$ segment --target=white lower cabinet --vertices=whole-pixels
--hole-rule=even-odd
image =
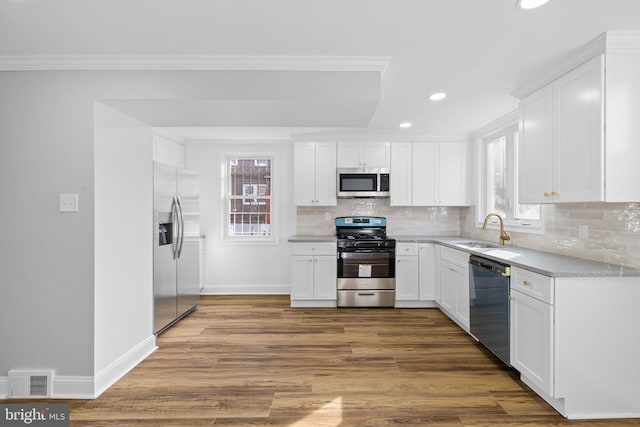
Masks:
[[[403,308],[437,307],[434,301],[435,280],[438,276],[435,260],[436,248],[438,245],[431,243],[398,243],[396,249],[396,307]]]
[[[417,301],[419,298],[419,272],[418,243],[398,243],[396,249],[396,301]]]
[[[441,247],[440,270],[440,282],[441,292],[440,305],[448,316],[467,331],[469,331],[469,272],[468,261],[469,255],[467,252],[445,247]]]
[[[553,376],[553,311],[551,305],[512,289],[510,301],[510,325],[511,329],[510,336],[510,356],[512,366],[524,375],[542,391],[552,396]]]
[[[337,278],[336,247],[335,243],[294,243],[291,260],[291,280],[290,289],[291,306],[295,307],[306,306],[322,306],[335,307],[337,295],[336,286]]]
[[[551,396],[553,395],[554,313],[553,308],[555,279],[513,266],[511,275],[510,306],[510,356],[512,366],[541,391]]]
[[[640,277],[587,276],[579,277],[550,277],[517,267],[512,267],[510,310],[511,342],[511,365],[522,374],[520,379],[563,415],[571,419],[640,417],[640,395],[637,388],[640,383],[640,369],[632,369],[640,358],[640,340],[636,339],[640,322],[640,311],[636,309],[640,297]]]
[[[439,259],[439,245],[431,243],[420,243],[419,247],[419,299],[422,301],[435,301],[435,291],[439,276],[439,272],[437,268],[436,259]]]

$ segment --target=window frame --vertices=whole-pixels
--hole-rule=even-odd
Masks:
[[[277,208],[277,180],[276,155],[272,152],[255,152],[226,152],[222,154],[221,163],[221,201],[224,206],[224,212],[221,223],[221,233],[222,241],[228,244],[249,244],[253,245],[260,244],[272,245],[278,243],[278,229],[277,225],[278,221]],[[231,216],[231,189],[230,168],[232,160],[254,160],[255,166],[260,166],[257,159],[268,159],[271,163],[271,180],[270,184],[271,192],[268,197],[269,199],[270,235],[246,235],[236,236],[229,233],[230,220]],[[256,197],[245,197],[241,197],[244,205],[244,199],[256,199]]]
[[[488,213],[488,206],[487,149],[486,144],[503,136],[507,137],[506,150],[506,189],[509,208],[504,222],[505,230],[533,234],[544,234],[544,205],[540,204],[540,218],[536,220],[517,218],[518,194],[518,164],[519,160],[518,149],[519,128],[517,114],[513,113],[499,121],[500,123],[483,128],[476,138],[478,149],[478,166],[477,171],[478,187],[476,205],[475,226],[481,228]],[[488,229],[499,230],[499,221],[493,217],[487,224]]]

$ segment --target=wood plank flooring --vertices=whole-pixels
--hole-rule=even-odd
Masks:
[[[72,426],[278,426],[286,427],[415,426],[619,426],[640,425],[640,420],[567,421],[519,381],[513,372],[503,367],[485,350],[437,309],[291,309],[288,296],[208,296],[202,298],[200,309],[160,336],[157,351],[96,400],[70,401]]]

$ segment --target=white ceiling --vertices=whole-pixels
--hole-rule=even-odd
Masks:
[[[386,134],[396,132],[401,121],[412,121],[414,126],[405,133],[425,135],[466,134],[515,109],[518,101],[509,94],[606,30],[640,30],[640,0],[554,0],[537,10],[523,11],[516,9],[514,0],[66,0],[0,0],[0,56],[21,55],[203,55],[389,57],[390,61],[382,79],[377,104],[346,101],[337,108],[330,105],[314,106],[309,114],[326,115],[306,121],[311,131],[349,127],[351,131]],[[170,115],[176,112],[171,129],[185,136],[203,138],[236,135],[256,135],[262,128],[268,134],[304,133],[303,121],[286,119],[297,110],[289,103],[279,113],[259,114],[281,105],[251,106],[256,122],[218,119],[213,125],[184,118],[186,113],[197,115],[193,106],[183,101],[184,106],[147,105],[147,115]],[[199,103],[211,111],[225,111],[220,99]],[[450,95],[437,104],[427,99],[429,93],[442,90]],[[238,111],[247,100],[229,100]],[[359,120],[339,120],[340,113]],[[143,99],[135,108],[141,108]]]

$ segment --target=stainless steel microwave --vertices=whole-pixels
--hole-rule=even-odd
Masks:
[[[389,169],[381,168],[341,168],[337,170],[337,198],[386,198],[390,196],[390,184]]]

